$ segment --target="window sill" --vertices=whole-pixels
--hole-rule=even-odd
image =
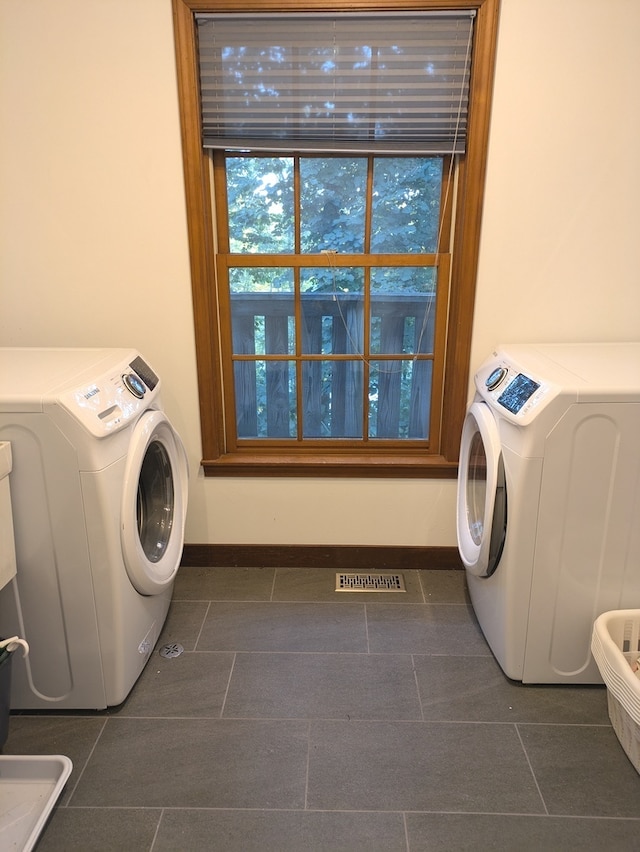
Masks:
[[[231,453],[225,454],[214,460],[204,459],[201,463],[206,477],[235,477],[242,476],[261,477],[358,478],[405,478],[452,479],[457,477],[458,464],[441,456],[428,456],[424,454],[379,454],[372,455],[338,454],[318,454],[301,456],[296,454],[267,454]]]

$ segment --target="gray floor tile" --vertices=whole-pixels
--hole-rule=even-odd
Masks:
[[[156,650],[166,644],[179,643],[187,651],[194,650],[209,606],[209,602],[199,601],[172,601],[167,617],[156,646]]]
[[[275,572],[274,568],[236,568],[184,567],[179,569],[174,586],[173,600],[270,600]]]
[[[405,830],[401,814],[296,812],[290,811],[217,811],[169,810],[164,813],[153,852],[175,852],[180,849],[192,852],[289,852],[384,852],[406,852]]]
[[[9,755],[40,755],[61,754],[70,758],[73,764],[73,769],[58,803],[63,805],[69,799],[75,785],[107,720],[104,716],[87,717],[76,715],[48,715],[44,716],[26,715],[10,717],[9,736],[2,753]]]
[[[150,852],[162,811],[158,809],[80,808],[65,807],[56,809],[37,847],[37,852],[68,852],[75,850],[87,852]]]
[[[298,654],[237,654],[223,716],[238,717],[287,718],[400,719],[420,719],[420,708],[411,658],[406,655]]]
[[[423,592],[425,603],[432,603],[471,604],[467,588],[465,572],[458,570],[420,570],[419,577]]]
[[[407,834],[411,852],[517,852],[601,852],[608,849],[618,852],[637,852],[639,845],[640,821],[605,819],[583,819],[542,816],[467,814],[407,814]]]
[[[344,722],[311,722],[311,738],[308,799],[309,807],[318,809],[468,811],[515,813],[542,813],[544,809],[515,728],[510,725],[392,722]]]
[[[329,652],[367,652],[364,606],[355,604],[301,603],[233,603],[216,602],[211,604],[197,647],[198,650],[213,651],[306,651]]]
[[[192,719],[173,720],[110,718],[70,802],[73,806],[136,807],[303,808],[304,801],[308,739],[308,723],[292,721],[283,722]]]
[[[233,653],[198,653],[186,652],[177,657],[166,659],[156,653],[149,662],[128,698],[114,711],[116,715],[158,717],[219,717],[226,693],[234,657]]]
[[[545,725],[517,725],[523,742],[549,813],[566,815],[624,817],[638,817],[640,805],[640,778],[619,744],[612,727]],[[640,824],[637,831],[640,849]]]
[[[288,601],[321,601],[343,603],[356,603],[377,602],[382,598],[388,604],[423,603],[423,595],[417,570],[400,571],[404,576],[406,592],[335,592],[336,570],[325,568],[312,568],[303,570],[292,568],[277,568],[274,588],[273,600]],[[356,570],[354,573],[369,573]],[[374,571],[370,573],[387,573]],[[345,571],[340,573],[350,573]]]
[[[606,691],[603,687],[553,686],[531,686],[511,681],[506,677],[493,657],[436,656],[414,656],[415,667],[424,716],[426,720],[536,722],[551,722],[567,724],[608,724]]]
[[[640,848],[640,781],[607,720],[605,689],[576,686],[522,686],[504,677],[483,638],[470,605],[463,571],[404,571],[411,592],[406,597],[377,594],[338,596],[333,590],[335,570],[201,568],[180,570],[170,611],[159,644],[178,642],[186,652],[173,660],[162,660],[155,651],[126,702],[107,711],[16,713],[11,718],[7,754],[67,753],[74,763],[73,774],[38,845],[38,852],[120,852],[197,852],[206,850],[278,852],[381,852],[464,849],[533,852]]]
[[[490,656],[491,652],[481,632],[471,608],[464,605],[408,605],[404,607],[391,606],[383,604],[367,604],[367,622],[370,652],[375,653],[394,653],[480,655]]]

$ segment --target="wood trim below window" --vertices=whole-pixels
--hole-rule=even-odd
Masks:
[[[247,453],[227,453],[214,460],[202,459],[202,465],[206,476],[255,476],[257,471],[266,476],[277,477],[351,477],[355,475],[364,478],[457,478],[458,461],[451,461],[441,456],[428,456],[424,454],[380,454],[355,457],[347,453],[341,454],[317,453],[283,454],[262,452],[258,455]]]

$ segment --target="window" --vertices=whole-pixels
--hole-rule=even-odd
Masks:
[[[428,449],[431,435],[439,431],[439,408],[431,409],[432,387],[441,383],[442,365],[436,341],[442,337],[442,305],[447,303],[448,255],[437,257],[436,250],[442,226],[443,157],[405,157],[243,155],[219,153],[216,158],[216,178],[227,198],[218,208],[218,283],[222,313],[231,319],[231,344],[223,359],[223,383],[229,390],[229,443],[237,449],[273,440],[293,451],[300,447],[366,446],[412,442],[416,449]]]
[[[320,28],[345,24],[344,45],[364,56],[344,62],[329,60],[325,50],[302,45],[305,15],[278,16],[278,48],[262,49],[263,25],[254,20],[251,35],[236,3],[174,0],[201,403],[205,474],[454,476],[468,381],[468,359],[497,6],[495,0],[455,4],[462,14],[466,59],[473,58],[468,75],[464,62],[454,61],[461,82],[447,88],[449,103],[445,105],[441,72],[429,72],[439,83],[433,96],[414,88],[414,72],[402,71],[402,91],[372,79],[373,51],[361,35],[362,21],[347,15],[320,16]],[[423,39],[398,15],[386,19],[381,13],[376,72],[390,74],[396,54],[417,51],[420,64]],[[413,47],[400,46],[393,27],[410,31]],[[319,122],[322,111],[343,115],[344,121]],[[326,69],[340,76],[327,91]],[[217,19],[222,22],[223,36],[208,31]],[[439,16],[437,27],[451,27],[449,14]],[[475,14],[472,55],[469,11]],[[272,94],[277,87],[278,103],[274,119]],[[458,142],[469,130],[466,150]]]

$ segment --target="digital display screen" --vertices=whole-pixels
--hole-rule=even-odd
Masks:
[[[138,375],[150,390],[154,389],[158,383],[159,379],[151,369],[141,357],[137,357],[130,365],[131,367]]]
[[[541,385],[523,374],[518,374],[510,383],[504,391],[498,398],[498,403],[514,414],[517,414],[525,404]]]

